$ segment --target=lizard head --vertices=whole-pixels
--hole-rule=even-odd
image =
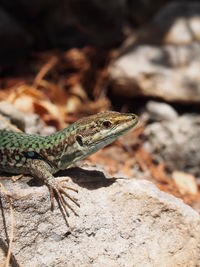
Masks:
[[[88,150],[97,148],[97,150],[111,143],[115,140],[120,136],[132,128],[136,125],[138,121],[138,117],[134,114],[127,113],[109,112],[102,112],[95,115],[84,118],[77,122],[76,139],[78,145],[84,149]]]
[[[66,167],[66,162],[71,164],[88,156],[94,153],[100,149],[111,143],[136,125],[138,121],[138,117],[134,114],[130,113],[124,113],[112,112],[108,111],[106,112],[102,112],[82,119],[76,122],[69,127],[70,137],[69,137],[74,143],[70,145],[66,145],[62,160],[62,165]]]

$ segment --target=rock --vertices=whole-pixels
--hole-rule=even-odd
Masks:
[[[189,45],[182,45],[178,46],[170,45],[160,46],[140,45],[136,46],[129,52],[120,57],[110,66],[109,71],[111,79],[111,86],[113,93],[127,97],[142,96],[148,96],[160,98],[171,102],[194,103],[200,103],[200,81],[199,77],[200,61],[200,44],[196,43]]]
[[[160,10],[154,17],[151,22],[150,22],[144,27],[138,31],[137,36],[137,43],[152,43],[156,44],[160,43],[180,45],[181,44],[191,44],[194,40],[199,41],[200,39],[200,3],[196,1],[191,2],[181,1],[183,2],[177,1],[171,1],[163,7]]]
[[[178,171],[174,171],[172,174],[172,178],[174,181],[181,194],[185,194],[196,195],[198,194],[198,187],[197,182],[194,176],[190,174],[185,173]]]
[[[191,43],[195,40],[200,42],[200,5],[199,1],[188,2],[184,1],[183,2],[177,1],[172,1],[160,10],[153,20],[153,24],[159,27],[167,30],[163,40],[167,43],[172,43],[176,44]]]
[[[109,71],[111,82],[111,90],[116,94],[130,97],[139,96],[146,96],[159,98],[170,102],[191,103],[200,103],[200,77],[199,73],[200,65],[200,46],[199,42],[200,38],[200,3],[184,2],[176,2],[168,5],[157,14],[148,27],[140,30],[136,36],[132,37],[133,41],[126,41],[128,48],[123,44],[121,54],[110,66]]]
[[[27,133],[32,134],[38,134],[46,135],[54,132],[55,130],[54,128],[50,127],[44,127],[44,123],[43,122],[37,114],[28,114],[24,112],[18,110],[16,107],[5,101],[0,101],[0,114],[7,118],[15,125],[21,130]],[[3,129],[5,128],[11,130],[15,130],[3,121],[1,117],[0,116],[0,128]]]
[[[192,174],[196,176],[200,177],[200,171],[199,167],[200,163],[200,115],[190,114],[185,114],[172,121],[168,121],[158,122],[147,125],[144,132],[144,136],[146,140],[144,146],[159,162],[163,160],[170,171],[178,170]]]
[[[121,267],[138,266],[167,266],[200,266],[200,215],[190,207],[184,204],[181,200],[160,191],[150,182],[143,180],[121,180],[111,183],[105,181],[95,182],[86,186],[83,182],[77,185],[79,192],[78,196],[81,207],[78,211],[79,217],[71,215],[69,219],[71,227],[67,228],[58,209],[51,213],[47,187],[30,187],[22,180],[13,184],[11,181],[4,181],[6,188],[15,198],[13,202],[15,218],[15,236],[12,251],[19,265],[29,267],[50,266],[117,266]],[[2,198],[8,229],[9,234],[9,208],[4,197]],[[3,229],[2,220],[0,220],[1,229]]]
[[[174,108],[168,104],[160,102],[150,101],[149,100],[146,106],[147,111],[150,118],[151,119],[157,121],[161,121],[166,120],[168,121],[173,120],[178,118],[178,114]]]

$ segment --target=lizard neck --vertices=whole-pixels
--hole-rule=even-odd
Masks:
[[[63,170],[71,166],[76,162],[86,158],[87,157],[99,150],[99,149],[107,144],[106,142],[102,144],[95,144],[91,146],[80,146],[80,145],[77,141],[77,134],[78,136],[77,127],[78,125],[75,123],[64,129],[49,136],[47,140],[51,140],[51,145],[47,152],[47,156],[48,155],[52,155],[52,157],[50,156],[50,160],[56,167],[55,171],[59,170]],[[46,144],[45,147],[47,147]]]
[[[74,123],[67,128],[57,133],[56,134],[56,135],[59,134],[62,145],[62,151],[59,152],[61,152],[58,159],[58,168],[62,170],[62,169],[66,169],[68,167],[72,165],[79,160],[80,160],[88,156],[86,151],[77,143],[77,138],[76,140],[77,134],[77,127],[76,123]]]

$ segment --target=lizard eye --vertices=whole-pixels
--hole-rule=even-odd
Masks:
[[[106,120],[104,121],[103,122],[103,126],[106,128],[110,128],[112,124],[110,121]]]
[[[83,146],[82,136],[81,135],[77,135],[76,138],[76,140],[80,146]]]

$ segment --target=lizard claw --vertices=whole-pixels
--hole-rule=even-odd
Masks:
[[[75,192],[78,192],[78,190],[74,189],[74,188],[63,185],[58,182],[54,181],[53,183],[49,184],[48,185],[49,190],[50,194],[51,208],[51,210],[54,210],[55,205],[54,204],[54,197],[56,201],[63,217],[68,227],[69,227],[69,223],[68,222],[67,217],[69,217],[69,213],[67,209],[70,209],[77,217],[78,215],[76,212],[66,200],[64,197],[64,196],[69,199],[79,207],[80,207],[79,202],[78,204],[77,199],[69,195],[63,188],[65,188],[71,190]]]
[[[78,193],[78,190],[72,187],[70,187],[64,184],[64,183],[69,181],[69,178],[66,178],[60,181],[61,185],[62,183],[61,187],[64,188],[68,189],[77,193]]]

